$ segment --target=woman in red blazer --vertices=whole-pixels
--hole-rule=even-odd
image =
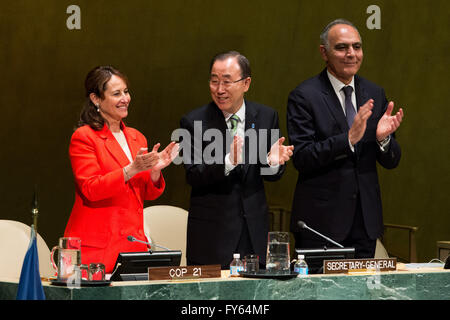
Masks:
[[[130,252],[147,251],[147,245],[136,242],[128,242],[127,237],[131,235],[140,240],[147,241],[143,227],[143,201],[157,199],[163,192],[165,185],[161,170],[170,164],[177,153],[178,145],[172,142],[162,152],[158,152],[159,143],[154,146],[152,152],[147,152],[147,140],[139,131],[125,126],[122,120],[128,115],[128,107],[131,99],[126,76],[112,67],[97,67],[88,73],[85,83],[87,101],[82,111],[78,127],[72,136],[69,149],[70,158],[75,180],[75,202],[65,232],[65,236],[81,237],[81,255],[82,263],[100,262],[104,264],[106,273],[111,273],[119,252]]]

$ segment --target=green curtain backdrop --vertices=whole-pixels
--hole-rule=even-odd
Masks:
[[[79,1],[48,0],[44,1],[19,0],[2,4],[0,10],[0,45],[2,124],[0,128],[0,143],[1,149],[0,218],[16,220],[31,224],[30,208],[34,185],[38,186],[40,206],[39,231],[51,248],[63,233],[74,199],[74,186],[68,155],[68,145],[84,99],[83,83],[86,73],[96,65],[112,64],[127,74],[131,82],[132,102],[127,123],[144,133],[151,145],[160,141],[165,147],[183,114],[208,102],[210,98],[207,82],[210,58],[217,52],[233,49],[244,53],[251,62],[253,74],[252,84],[247,98],[274,107],[279,113],[282,131],[286,135],[286,103],[289,92],[302,81],[320,72],[324,66],[319,54],[319,35],[324,26],[333,19],[342,17],[354,22],[363,37],[364,59],[360,74],[384,87],[388,98],[405,109],[405,119],[396,135],[404,151],[400,166],[394,170],[379,169],[385,222],[417,226],[418,257],[420,261],[429,261],[436,256],[436,240],[450,240],[449,169],[449,104],[446,98],[449,84],[450,20],[450,2],[446,0],[389,0],[381,1],[349,0],[344,3],[330,0],[236,1],[179,0],[167,1],[146,0],[124,1],[107,0]],[[163,171],[168,185],[161,199],[145,204],[168,204],[188,208],[190,187],[185,183],[183,166],[172,166]],[[266,184],[269,203],[290,209],[297,173],[290,162],[282,181]],[[78,5],[81,10],[81,30],[68,30],[66,20],[72,15],[65,10],[71,5]],[[377,5],[381,11],[381,29],[369,30],[365,23],[371,15],[365,12],[370,5]]]

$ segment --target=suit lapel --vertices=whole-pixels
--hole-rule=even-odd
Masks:
[[[357,105],[357,111],[369,98],[367,97],[369,97],[366,90],[361,84],[359,76],[355,75],[355,82],[354,80],[355,86],[355,90]],[[363,136],[363,139],[355,145],[355,150],[356,156],[358,159],[361,152],[361,142],[364,138]],[[370,121],[370,117],[369,120],[367,121]]]
[[[207,125],[208,123],[208,128],[204,128],[202,129],[215,128],[220,130],[224,139],[224,155],[230,151],[229,148],[232,141],[225,119],[222,112],[220,110],[213,102],[209,106]],[[245,131],[251,129],[258,130],[257,114],[256,110],[251,102],[245,101],[246,110],[245,113]],[[249,161],[249,148],[245,145],[245,164],[240,165],[239,164],[240,168],[235,168],[242,171],[242,180],[244,180],[250,166]],[[228,140],[231,143],[227,143]]]
[[[105,147],[109,152],[114,160],[118,163],[118,165],[122,168],[131,163],[120,145],[112,133],[109,129],[105,123],[103,129],[99,132],[99,136],[105,140]],[[127,128],[123,122],[121,124],[121,128],[124,134],[133,159],[135,159],[137,153],[140,147],[144,146],[137,144],[137,139],[136,132]],[[138,202],[143,206],[143,201],[141,198],[139,192],[135,188],[133,178],[126,183],[134,193]]]
[[[204,134],[206,130],[211,129],[218,129],[221,133],[222,138],[223,136],[222,151],[222,155],[225,156],[229,150],[229,143],[226,141],[232,141],[229,131],[227,131],[228,128],[222,111],[218,108],[214,102],[211,102],[208,106],[207,116],[202,126],[202,134]],[[211,142],[205,142],[202,138],[203,144],[202,152],[204,151],[205,145]]]
[[[128,158],[112,133],[109,129],[105,123],[103,130],[100,131],[100,135],[105,141],[105,148],[109,151],[111,155],[119,165],[121,167],[127,166],[130,162]],[[130,150],[134,159],[137,151],[136,149],[137,147],[135,143],[129,143],[133,140],[132,135],[127,135],[127,130],[125,126],[123,126],[123,131],[127,140]],[[136,138],[134,135],[134,141]]]
[[[339,100],[329,80],[326,69],[320,74],[319,78],[321,82],[323,97],[324,101],[335,120],[338,124],[342,132],[347,132],[349,129],[346,118]]]
[[[252,128],[253,129],[258,130],[257,116],[257,112],[253,105],[253,103],[248,101],[245,101],[246,110],[245,121],[245,131]]]
[[[135,159],[137,153],[142,146],[137,144],[137,139],[136,132],[128,129],[124,124],[123,127],[123,131],[129,147],[132,157],[132,159]],[[150,149],[149,153],[151,151]]]
[[[250,129],[254,130],[258,133],[259,125],[257,121],[257,112],[252,103],[248,101],[245,101],[246,110],[245,115],[245,132]],[[250,165],[249,160],[250,162],[250,147],[249,147],[246,142],[245,147],[245,162],[242,166],[242,178],[244,182],[244,180],[248,171]],[[259,141],[257,141],[257,145],[259,145]]]
[[[220,110],[213,102],[209,104],[208,109],[207,122],[208,128],[203,128],[205,129],[214,128],[218,129],[223,133],[225,133],[227,129],[228,128],[223,114],[221,110]]]
[[[359,110],[360,106],[361,106],[369,99],[366,91],[364,87],[362,85],[361,87],[360,79],[356,74],[355,76],[355,90],[357,105],[357,110]]]

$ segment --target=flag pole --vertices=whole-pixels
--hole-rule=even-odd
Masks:
[[[39,257],[37,243],[37,227],[38,211],[37,188],[35,185],[34,194],[31,211],[33,220],[33,224],[31,227],[30,243],[24,258],[20,275],[19,283],[16,298],[18,300],[44,300],[46,299],[39,270]]]
[[[31,212],[32,216],[34,229],[37,235],[37,223],[39,212],[38,204],[37,191],[37,187],[35,184],[34,194],[32,204],[32,208]]]

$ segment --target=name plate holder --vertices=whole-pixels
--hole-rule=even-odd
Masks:
[[[396,271],[397,262],[397,258],[388,258],[384,259],[351,259],[329,260],[323,260],[323,274],[349,273],[365,272],[386,271]]]
[[[198,266],[189,266],[155,267],[148,267],[148,280],[180,280],[214,278],[221,278],[221,265],[200,265]]]

